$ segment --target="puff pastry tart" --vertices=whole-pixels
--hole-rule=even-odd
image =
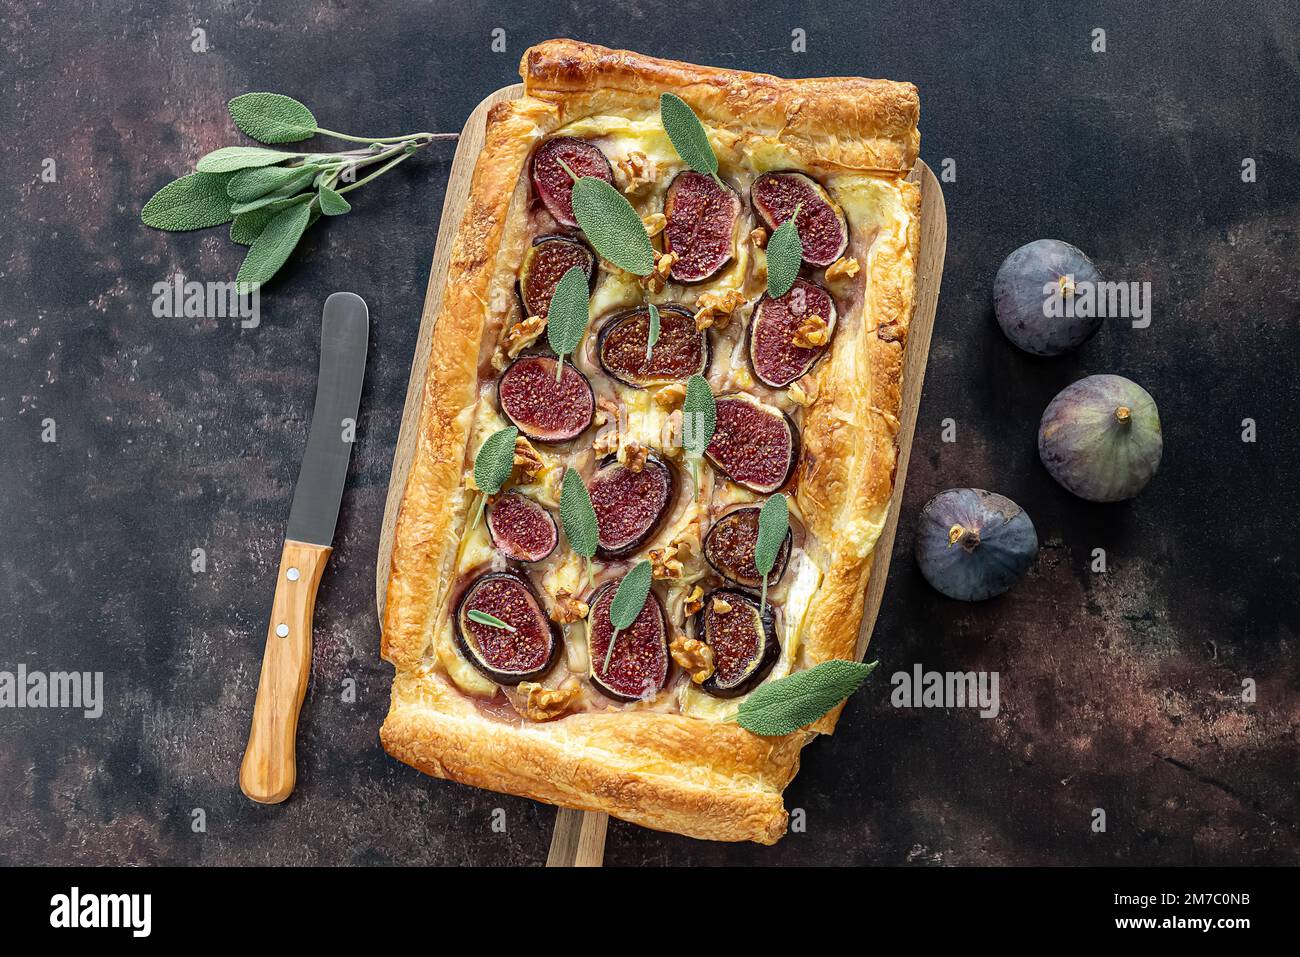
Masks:
[[[465,215],[456,238],[424,390],[417,447],[399,513],[383,626],[383,654],[397,669],[382,737],[388,753],[429,774],[705,839],[775,842],[787,828],[782,792],[797,770],[800,751],[816,734],[833,731],[839,707],[812,726],[782,737],[759,737],[733,722],[739,704],[756,686],[829,659],[854,657],[873,547],[883,527],[894,478],[903,353],[913,309],[920,189],[905,179],[918,154],[918,95],[911,84],[855,78],[787,79],[674,62],[557,39],[529,49],[522,60],[525,96],[492,108]],[[656,270],[642,279],[600,259],[575,223],[566,167],[614,184],[642,217],[656,249]],[[591,325],[558,381],[544,331],[548,299],[560,275],[577,265],[591,277]],[[718,399],[718,425],[695,488],[681,453],[684,380],[704,374]],[[667,90],[684,100],[701,120],[719,164],[718,179],[688,170],[662,128],[658,97]],[[599,522],[599,550],[591,566],[573,552],[557,521],[561,479],[568,468],[585,478]],[[769,576],[765,610],[760,614],[753,544],[758,506],[778,489],[789,497],[791,534]],[[485,439],[513,422],[520,430],[513,473],[481,517],[472,464]],[[653,562],[652,595],[606,665],[613,587],[636,561]],[[798,281],[782,298],[766,296],[766,240],[795,210],[805,256]],[[647,360],[648,300],[659,306],[660,336]],[[515,625],[509,633],[467,616],[475,609]]]

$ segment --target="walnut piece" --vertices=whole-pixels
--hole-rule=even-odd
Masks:
[[[560,625],[572,623],[585,618],[590,610],[588,604],[572,595],[567,589],[561,588],[556,591],[554,598],[554,606],[550,613],[551,619]]]
[[[539,722],[550,720],[564,714],[581,692],[577,682],[570,677],[559,689],[548,689],[535,682],[522,682],[516,687],[520,693],[526,696],[523,713],[528,719]]]
[[[828,283],[833,283],[845,279],[850,279],[857,275],[860,269],[858,261],[851,257],[842,257],[826,269],[825,278]]]
[[[744,295],[734,288],[717,292],[705,292],[699,298],[696,304],[695,321],[697,330],[701,331],[710,327],[725,329],[729,323],[735,311],[746,303]]]
[[[641,218],[649,237],[654,237],[664,230],[666,226],[666,216],[662,213],[651,213]]]
[[[689,672],[694,683],[699,684],[705,681],[714,673],[713,654],[712,649],[702,641],[679,635],[670,643],[670,652],[674,661],[685,670]]]
[[[657,579],[680,579],[684,572],[684,565],[677,557],[678,549],[674,544],[669,544],[662,549],[650,549],[649,556],[652,566],[652,578]]]
[[[617,456],[618,462],[632,472],[640,472],[644,467],[649,449],[634,440],[630,439],[619,445]]]
[[[597,457],[602,457],[618,450],[619,446],[619,434],[617,429],[610,428],[597,435],[592,445],[592,449]]]
[[[642,152],[637,150],[631,150],[626,157],[616,163],[616,167],[620,174],[623,181],[622,192],[632,195],[642,192],[646,186],[653,183],[656,177],[656,164]]]
[[[751,244],[758,249],[763,249],[767,246],[768,236],[766,229],[760,226],[755,228],[750,232],[749,237]]]
[[[686,386],[684,382],[676,381],[653,391],[653,398],[656,403],[663,408],[671,410],[680,407],[684,401]]]
[[[510,326],[505,341],[505,351],[507,356],[512,359],[517,357],[519,353],[537,340],[545,329],[546,325],[546,317],[538,316],[532,316]]]
[[[794,383],[788,388],[787,393],[791,400],[802,407],[808,407],[815,401],[818,393],[818,387],[815,379],[807,378]]]
[[[728,614],[732,609],[732,605],[724,599],[720,597],[714,597],[712,604],[712,610],[715,614],[722,615]]]
[[[638,278],[639,282],[648,293],[653,294],[662,291],[669,278],[672,267],[679,257],[676,252],[656,252],[654,268],[648,276]]]
[[[697,584],[688,595],[685,600],[683,608],[684,616],[688,618],[700,610],[703,606],[703,602],[704,592],[702,586]]]
[[[829,329],[826,321],[819,314],[814,313],[805,317],[795,331],[791,343],[797,347],[808,349],[825,345],[829,339]]]
[[[528,484],[540,474],[544,467],[544,462],[539,453],[525,436],[519,435],[515,441],[512,471],[520,484]]]

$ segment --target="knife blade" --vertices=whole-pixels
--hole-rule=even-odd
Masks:
[[[282,553],[248,742],[240,770],[240,787],[249,798],[260,803],[279,803],[287,798],[296,784],[296,730],[310,672],[312,620],[317,591],[332,545],[356,425],[368,346],[368,312],[365,302],[353,293],[339,292],[327,298],[323,309],[320,362],[316,396],[306,449],[296,484]]]

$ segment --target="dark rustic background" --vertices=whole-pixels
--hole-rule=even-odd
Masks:
[[[5,242],[0,257],[0,424],[5,507],[0,515],[0,668],[103,670],[108,706],[97,722],[59,711],[0,711],[0,863],[539,863],[545,859],[553,809],[426,778],[386,757],[377,741],[392,672],[378,659],[373,577],[381,513],[452,147],[444,142],[357,195],[352,215],[316,226],[263,299],[261,328],[151,316],[151,286],[179,270],[195,280],[231,279],[243,254],[220,231],[168,236],[138,224],[143,200],[211,149],[240,141],[223,108],[231,95],[266,88],[303,98],[327,127],[369,135],[458,129],[478,99],[513,80],[521,51],[548,36],[571,36],[683,59],[792,75],[859,74],[914,80],[922,92],[922,157],[937,169],[950,157],[948,260],[899,537],[872,649],[882,668],[848,708],[836,737],[812,745],[786,800],[807,813],[807,829],[772,848],[707,844],[613,823],[606,860],[619,864],[1295,863],[1300,856],[1296,602],[1297,303],[1300,299],[1300,26],[1292,3],[1068,4],[819,2],[795,14],[784,5],[724,0],[700,17],[652,3],[192,3],[2,2],[0,149]],[[321,301],[334,289],[355,290],[371,304],[372,340],[360,434],[317,614],[314,674],[302,721],[300,786],[285,806],[256,807],[240,796],[235,777],[249,721],[279,548],[312,403]],[[1161,474],[1136,502],[1101,508],[1070,498],[1039,466],[1033,441],[1039,414],[1058,388],[1089,372],[1121,372],[1149,388],[1159,403],[1167,441]],[[1014,351],[993,324],[989,292],[998,263],[1015,246],[1046,235],[1079,244],[1111,279],[1151,281],[1156,309],[1149,330],[1114,321],[1075,356],[1040,362]],[[948,601],[926,587],[910,558],[915,513],[939,489],[970,484],[1007,493],[1029,510],[1044,545],[1036,570],[1008,596],[974,607]],[[892,709],[888,676],[917,662],[931,668],[1000,671],[1003,713],[992,721],[966,711]],[[193,547],[207,549],[207,573],[190,573]],[[1093,548],[1107,550],[1108,573],[1088,570]],[[490,52],[490,30],[507,30],[508,52]],[[1092,28],[1106,29],[1107,53],[1090,52]],[[1092,808],[1107,810],[1107,833],[1090,831]],[[1257,681],[1258,703],[1241,703],[1242,679]],[[40,442],[42,419],[57,421],[57,443]],[[1242,158],[1257,161],[1258,182],[1241,182]],[[793,28],[807,31],[807,53],[790,52]],[[1257,421],[1258,442],[1241,442],[1242,419]],[[40,182],[43,159],[57,162],[57,183]],[[939,441],[945,418],[957,422],[957,443]],[[206,30],[207,53],[191,51],[193,28]],[[346,677],[359,685],[355,704],[340,700]],[[507,831],[492,832],[492,809],[504,808]],[[191,830],[194,808],[205,810],[206,833]]]

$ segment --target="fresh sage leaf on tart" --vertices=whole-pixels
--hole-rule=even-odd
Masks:
[[[797,220],[800,210],[798,206],[792,215],[772,233],[767,246],[767,294],[774,299],[784,296],[794,284],[803,260],[803,248],[797,227]]]
[[[742,702],[736,717],[739,725],[760,736],[778,736],[791,733],[816,721],[855,692],[875,669],[879,662],[863,663],[833,659],[806,670],[799,671],[759,687]]]
[[[621,581],[615,594],[610,609],[610,621],[613,629],[604,660],[604,670],[608,670],[613,652],[620,632],[630,627],[639,615],[648,597],[652,580],[652,567],[649,561],[641,560]]]
[[[572,550],[587,561],[588,579],[591,576],[590,566],[599,546],[599,530],[597,518],[589,493],[578,472],[569,467],[565,472],[562,481],[560,504],[561,522]]]
[[[654,251],[642,220],[626,198],[607,181],[590,176],[576,177],[572,190],[572,208],[575,219],[588,240],[599,255],[625,271],[644,277],[653,271],[655,263]]]
[[[758,533],[754,551],[754,563],[761,580],[760,610],[765,608],[769,576],[775,564],[777,557],[789,534],[788,501],[784,495],[777,494],[769,498],[760,511],[758,525]]]
[[[801,254],[803,261],[816,268],[829,267],[845,253],[849,238],[847,221],[842,209],[816,180],[800,172],[763,173],[751,185],[751,204],[765,226],[772,231],[793,220],[801,243]]]
[[[581,344],[590,316],[588,277],[584,270],[574,265],[565,272],[555,287],[547,312],[547,331],[548,341],[558,358],[555,379],[557,384],[561,382],[565,357]]]
[[[695,374],[688,380],[683,404],[682,431],[683,446],[690,465],[697,493],[699,489],[699,464],[715,434],[717,422],[717,406],[711,387],[703,375]]]
[[[642,561],[621,580],[604,582],[590,597],[587,632],[591,682],[605,695],[620,701],[630,702],[648,698],[664,687],[670,670],[671,656],[669,651],[667,619],[661,604],[650,588],[652,574],[649,562]]]
[[[474,460],[473,469],[474,481],[481,495],[470,530],[476,527],[488,496],[498,494],[513,469],[515,447],[519,432],[515,426],[509,426],[494,433],[485,440]]]
[[[690,106],[674,94],[666,92],[660,95],[660,115],[662,125],[678,155],[693,171],[711,176],[721,185],[721,181],[718,177],[718,161],[707,136],[707,132]]]
[[[512,632],[518,632],[514,626],[508,624],[495,616],[477,609],[471,609],[466,613],[469,620],[477,623]]]
[[[455,614],[455,639],[465,658],[480,672],[494,682],[508,686],[535,679],[549,671],[558,659],[563,641],[559,628],[548,616],[541,600],[525,578],[512,571],[483,573],[471,582],[457,604]]]
[[[661,333],[661,318],[657,306],[650,302],[647,306],[648,314],[648,327],[645,356],[645,361],[647,365],[651,362],[652,350],[659,340]]]

